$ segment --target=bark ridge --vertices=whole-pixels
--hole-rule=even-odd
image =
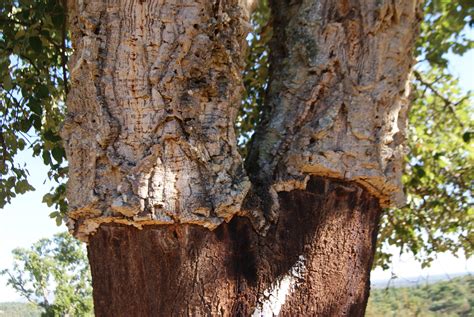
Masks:
[[[72,88],[67,100],[68,114],[62,133],[70,165],[70,179],[68,184],[70,211],[69,226],[79,238],[85,240],[101,223],[115,222],[140,226],[147,224],[193,223],[212,229],[239,212],[250,184],[242,166],[242,160],[237,151],[233,126],[239,106],[242,87],[241,75],[251,1],[127,1],[70,1],[69,6],[73,45],[75,53],[70,64]]]

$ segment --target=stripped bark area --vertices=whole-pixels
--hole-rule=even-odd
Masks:
[[[68,6],[73,45],[75,53],[70,64],[72,88],[67,100],[68,114],[63,130],[70,170],[69,190],[69,226],[79,238],[85,240],[103,222],[117,222],[139,226],[146,224],[192,223],[212,229],[239,212],[250,184],[243,170],[241,158],[237,151],[233,126],[238,110],[242,88],[241,76],[251,2],[232,0],[220,1],[125,1],[71,0]]]
[[[229,224],[223,224],[213,231],[194,225],[147,226],[142,231],[132,227],[113,224],[104,225],[90,240],[89,251],[93,280],[96,316],[326,316],[363,316],[369,290],[369,274],[373,258],[378,219],[380,212],[378,200],[357,184],[322,178],[311,178],[306,189],[280,193],[281,216],[278,224],[272,225],[265,237],[255,232],[247,218],[235,217]]]
[[[409,73],[414,62],[412,52],[420,19],[420,1],[381,1],[373,0],[315,1],[309,0],[293,1],[271,0],[273,16],[273,38],[271,42],[271,59],[270,80],[262,123],[255,136],[247,162],[253,182],[259,186],[260,195],[268,191],[267,197],[273,197],[271,210],[278,210],[277,192],[305,188],[310,175],[325,176],[357,182],[365,187],[380,200],[382,206],[403,204],[404,200],[401,182],[402,163],[404,152],[405,128],[409,103]],[[269,217],[277,218],[270,212]]]

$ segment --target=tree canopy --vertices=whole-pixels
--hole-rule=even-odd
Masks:
[[[441,316],[471,316],[474,312],[474,308],[471,295],[474,290],[474,278],[470,275],[462,277],[454,278],[448,281],[440,281],[432,284],[427,281],[411,287],[389,287],[382,289],[372,289],[366,313],[366,317],[387,316],[418,316],[422,317]]]
[[[409,119],[410,123],[404,182],[407,199],[406,207],[386,210],[382,221],[377,265],[387,266],[391,255],[383,251],[383,245],[395,245],[405,252],[413,252],[425,265],[433,260],[434,253],[448,251],[455,253],[461,249],[468,256],[472,256],[474,243],[473,223],[474,215],[472,191],[474,175],[474,152],[472,141],[474,134],[472,94],[461,89],[457,80],[449,69],[449,56],[462,55],[473,48],[474,4],[470,1],[426,0],[424,4],[424,16],[416,51],[417,61],[413,75],[413,104]],[[64,116],[65,97],[68,90],[67,60],[71,52],[66,25],[66,1],[46,0],[4,0],[0,6],[0,208],[17,195],[33,189],[28,180],[28,167],[15,162],[15,155],[28,147],[50,167],[48,177],[56,181],[57,186],[44,196],[44,202],[56,209],[50,214],[60,224],[66,212],[65,188],[67,164],[59,132]],[[250,139],[261,114],[267,83],[269,50],[267,45],[272,33],[272,22],[267,0],[262,0],[252,18],[253,30],[248,38],[249,45],[246,70],[243,75],[246,92],[241,105],[236,127],[241,152],[245,155],[247,143]]]
[[[66,232],[54,235],[51,239],[42,239],[33,244],[29,249],[20,248],[13,250],[14,262],[11,270],[6,269],[0,272],[8,277],[7,284],[31,303],[43,309],[42,316],[86,316],[92,314],[92,292],[90,271],[85,251],[80,242]]]

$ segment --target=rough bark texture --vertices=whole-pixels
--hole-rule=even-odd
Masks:
[[[105,225],[90,239],[89,254],[92,269],[96,316],[273,316],[363,316],[369,289],[369,274],[372,262],[380,208],[377,200],[357,184],[319,178],[313,178],[308,183],[306,191],[297,190],[280,193],[281,215],[278,224],[271,226],[265,238],[254,231],[247,218],[236,217],[228,224],[223,224],[213,231],[194,225],[147,226],[142,231],[132,227],[113,224]]]
[[[293,1],[273,0],[271,4],[273,15],[273,38],[271,42],[271,74],[262,124],[255,136],[247,163],[253,183],[259,186],[259,195],[269,193],[266,205],[273,198],[271,209],[278,211],[277,192],[305,188],[309,175],[319,175],[354,181],[364,186],[379,199],[383,206],[403,203],[404,199],[400,181],[404,151],[405,129],[409,101],[409,74],[413,64],[412,51],[420,18],[419,0],[395,1],[365,0],[320,1],[306,0]],[[269,213],[270,218],[278,216]]]
[[[69,226],[76,236],[84,240],[102,223],[111,221],[136,225],[150,224],[193,223],[212,229],[238,212],[250,184],[243,170],[241,159],[237,151],[233,126],[240,102],[242,58],[246,42],[245,37],[249,29],[248,19],[251,2],[235,0],[215,1],[132,1],[70,0],[68,6],[73,45],[75,53],[70,64],[72,88],[67,100],[68,116],[63,131],[70,170],[69,190],[70,218]]]
[[[419,0],[295,0],[271,0],[274,36],[271,46],[271,74],[263,118],[251,145],[245,173],[236,146],[233,124],[240,101],[242,64],[249,13],[254,0],[183,0],[127,1],[69,0],[69,17],[75,54],[70,64],[72,87],[67,99],[68,115],[63,131],[70,169],[68,190],[70,230],[79,238],[89,242],[89,256],[92,269],[96,316],[238,316],[279,314],[285,316],[363,316],[368,295],[369,276],[381,206],[401,201],[400,168],[409,90],[407,86],[412,59],[411,50],[417,30]]]
[[[68,100],[68,115],[63,132],[70,167],[69,196],[69,226],[76,236],[84,240],[103,223],[114,222],[139,226],[153,224],[190,223],[213,229],[237,214],[247,214],[260,221],[255,227],[263,227],[262,219],[274,221],[278,218],[277,192],[305,188],[309,175],[324,176],[355,181],[363,185],[386,206],[403,200],[400,178],[409,90],[408,76],[412,63],[411,53],[418,21],[418,0],[402,1],[309,1],[272,1],[274,35],[271,46],[271,76],[263,119],[254,139],[246,165],[255,186],[244,212],[241,207],[250,185],[237,150],[233,126],[240,97],[242,64],[249,13],[254,1],[233,0],[205,1],[70,1],[70,23],[76,52],[70,64],[72,85]]]

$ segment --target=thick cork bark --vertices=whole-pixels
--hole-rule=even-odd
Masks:
[[[401,182],[402,163],[410,88],[409,75],[413,64],[412,51],[416,38],[420,14],[418,0],[398,1],[355,0],[331,1],[316,1],[310,0],[294,1],[272,0],[271,4],[273,15],[273,38],[271,42],[271,74],[262,123],[255,135],[247,162],[253,182],[258,185],[260,194],[267,192],[269,196],[275,198],[278,192],[305,188],[309,175],[325,176],[357,182],[365,187],[380,200],[382,206],[403,204],[404,200]],[[278,210],[277,200],[273,199],[273,210]]]
[[[306,191],[296,190],[279,194],[281,214],[278,224],[272,225],[265,238],[256,233],[247,218],[236,217],[228,224],[223,224],[213,231],[194,225],[180,225],[152,226],[139,230],[132,227],[113,224],[104,225],[90,240],[89,255],[92,271],[96,316],[326,316],[363,316],[369,291],[369,275],[373,257],[380,208],[377,200],[357,184],[321,178],[311,178]]]
[[[242,88],[241,76],[251,2],[234,0],[220,1],[126,1],[70,0],[68,7],[74,54],[70,66],[72,88],[67,100],[68,113],[63,132],[69,165],[68,199],[71,210],[69,214],[69,228],[83,241],[102,223],[115,222],[138,226],[149,224],[193,223],[212,229],[239,212],[243,200],[250,186],[237,151],[233,126],[238,110]]]

